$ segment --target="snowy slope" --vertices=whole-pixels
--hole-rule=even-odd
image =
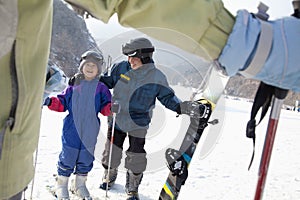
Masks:
[[[244,101],[225,99],[217,111],[221,113],[221,123],[205,131],[201,139],[189,169],[189,177],[179,196],[181,200],[191,199],[232,200],[244,200],[253,199],[256,185],[258,168],[266,130],[267,118],[256,128],[257,135],[256,154],[250,171],[247,170],[252,152],[252,141],[245,136],[245,128],[250,115],[251,103]],[[292,111],[282,110],[281,116],[276,137],[263,200],[283,200],[300,199],[300,161],[298,157],[300,153],[300,147],[298,143],[300,139],[299,129],[300,119],[300,114]],[[178,129],[184,130],[188,123],[188,119],[181,117],[176,118],[175,114],[158,105],[155,110],[153,122],[146,143],[146,147],[148,154],[148,165],[140,189],[140,196],[142,200],[158,200],[159,193],[168,173],[163,156],[164,149],[169,146],[176,146],[184,131],[178,131]],[[56,171],[56,163],[61,146],[60,137],[64,113],[55,113],[44,107],[43,111],[35,180],[33,190],[33,199],[49,200],[53,198],[46,189],[46,185],[52,185],[54,181],[52,176]],[[98,199],[105,199],[105,191],[98,189],[103,171],[100,161],[106,129],[106,119],[102,117],[102,124],[99,136],[94,167],[89,175],[87,184],[92,195]],[[121,168],[115,187],[108,192],[109,199],[124,199],[125,169]],[[217,138],[217,142],[211,142],[212,138]],[[30,192],[30,185],[27,199]],[[208,141],[212,144],[207,145]]]

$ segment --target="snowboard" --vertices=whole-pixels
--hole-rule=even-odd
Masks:
[[[204,130],[207,126],[209,122],[208,121],[212,112],[212,103],[205,99],[201,99],[196,102],[203,104],[207,107],[206,112],[202,118],[190,118],[190,124],[187,130],[184,138],[179,150],[173,149],[171,148],[167,149],[165,154],[168,165],[170,172],[164,185],[159,196],[159,200],[175,200],[178,196],[181,188],[184,184],[188,176],[188,168],[196,148],[199,141]]]
[[[166,150],[165,155],[170,171],[166,180],[162,188],[159,196],[159,200],[175,200],[178,198],[181,188],[185,183],[188,177],[188,168],[203,132],[209,123],[214,124],[219,122],[216,120],[209,122],[209,119],[215,106],[221,95],[222,95],[229,78],[218,71],[217,66],[212,66],[209,72],[206,80],[201,85],[199,89],[198,89],[201,94],[202,98],[196,101],[200,104],[203,104],[207,107],[205,115],[201,118],[196,118],[190,117],[190,124],[186,132],[183,140],[178,150],[170,148]],[[194,94],[193,98],[196,96]]]

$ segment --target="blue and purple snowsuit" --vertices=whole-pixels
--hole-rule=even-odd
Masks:
[[[111,94],[107,86],[95,78],[94,80],[89,81],[81,79],[80,84],[67,87],[64,92],[56,97],[51,97],[51,105],[48,105],[49,109],[60,112],[68,111],[68,115],[64,118],[62,136],[62,150],[59,156],[58,167],[58,174],[69,177],[72,173],[79,174],[86,174],[93,168],[94,152],[100,127],[100,120],[98,116],[99,112],[105,116],[110,115],[111,98]]]

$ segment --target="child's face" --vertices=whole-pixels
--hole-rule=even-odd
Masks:
[[[88,62],[86,63],[85,63],[82,69],[84,75],[86,80],[91,80],[95,78],[98,74],[98,69],[97,65],[92,62]]]
[[[128,57],[128,60],[130,64],[132,69],[135,70],[139,68],[143,65],[140,58],[134,57]]]

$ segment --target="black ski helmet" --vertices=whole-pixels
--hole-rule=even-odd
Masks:
[[[89,51],[91,50],[84,52],[81,56],[80,62],[79,71],[82,72],[83,65],[88,62],[92,62],[96,64],[98,68],[98,73],[99,75],[102,71],[102,67],[104,63],[104,59],[102,53],[94,51]]]
[[[137,38],[129,41],[129,42],[122,46],[122,51],[124,55],[132,57],[137,57],[141,59],[142,61],[146,59],[150,60],[152,57],[154,50],[155,50],[152,44],[149,39],[143,38]]]

